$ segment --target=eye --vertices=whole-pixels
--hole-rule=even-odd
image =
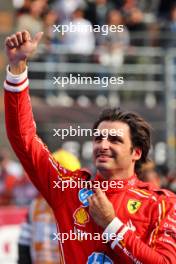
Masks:
[[[95,142],[101,142],[102,140],[102,135],[98,135],[100,136],[95,136],[94,139]]]
[[[122,137],[109,135],[108,138],[109,141],[113,143],[123,143]]]

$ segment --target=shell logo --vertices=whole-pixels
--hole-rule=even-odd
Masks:
[[[80,207],[78,208],[77,208],[73,215],[75,222],[75,224],[83,226],[85,226],[86,223],[89,222],[89,215],[87,211],[86,211],[84,207]]]

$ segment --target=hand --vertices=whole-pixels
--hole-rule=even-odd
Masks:
[[[32,40],[30,34],[28,31],[21,31],[23,32],[18,32],[15,34],[6,38],[5,43],[6,53],[9,61],[10,67],[18,67],[20,64],[21,63],[25,64],[27,59],[33,55],[37,49],[39,43],[43,34],[43,32],[38,32]]]
[[[96,188],[95,190],[95,194],[94,194],[88,198],[89,204],[89,212],[91,216],[98,225],[105,229],[110,222],[116,217],[115,212],[115,211],[112,204],[108,199],[105,193],[100,188]]]

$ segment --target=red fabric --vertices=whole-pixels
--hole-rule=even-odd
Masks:
[[[6,179],[5,180],[5,184],[7,192],[8,191],[12,191],[16,184],[17,180],[15,176],[11,175],[7,175]]]
[[[111,243],[104,243],[98,240],[82,240],[84,241],[76,240],[73,241],[69,239],[63,243],[63,247],[66,263],[73,263],[73,261],[80,264],[91,263],[91,258],[89,258],[93,252],[101,252],[106,255],[112,260],[105,263],[131,264],[129,263],[157,264],[174,264],[176,257],[176,208],[173,207],[176,202],[175,196],[171,193],[160,190],[156,190],[149,184],[140,181],[133,175],[130,179],[123,182],[124,188],[108,189],[107,194],[108,198],[113,204],[118,218],[127,226],[130,222],[136,230],[127,232],[121,244],[115,246],[114,250],[111,249]],[[103,231],[100,227],[96,225],[89,215],[82,215],[83,222],[79,222],[75,216],[80,217],[76,214],[81,207],[86,213],[87,209],[83,207],[78,197],[79,188],[71,189],[68,188],[63,191],[58,188],[53,188],[54,184],[53,181],[57,181],[59,176],[62,180],[71,178],[76,180],[80,177],[87,177],[87,173],[83,171],[77,171],[73,173],[63,169],[55,160],[53,160],[49,151],[36,134],[28,91],[26,90],[18,93],[5,92],[5,105],[7,133],[12,146],[25,169],[34,184],[46,199],[53,209],[57,220],[60,232],[64,232],[69,233],[70,231],[81,230],[89,233],[102,233]],[[131,200],[136,202],[141,205],[135,213],[129,211],[129,207],[135,209],[134,204],[130,205]],[[101,181],[100,176],[97,176],[97,180]],[[95,262],[99,264],[104,262]]]
[[[18,225],[24,222],[25,222],[27,213],[28,212],[28,208],[20,208],[13,206],[7,206],[5,207],[1,206],[0,211],[0,226],[9,225]]]

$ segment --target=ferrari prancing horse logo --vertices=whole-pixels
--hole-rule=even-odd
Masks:
[[[127,208],[130,214],[133,214],[137,212],[140,207],[142,203],[141,202],[137,200],[129,199],[127,204]]]

